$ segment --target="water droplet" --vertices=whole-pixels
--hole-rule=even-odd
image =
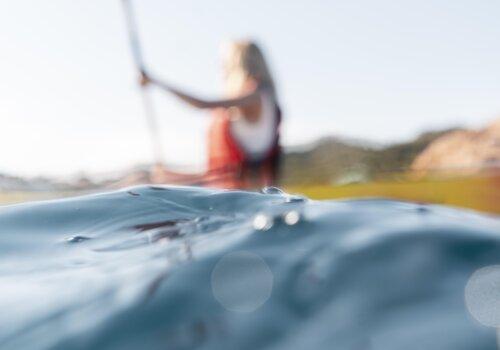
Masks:
[[[92,239],[89,237],[76,235],[76,236],[71,237],[66,239],[67,243],[78,243]]]
[[[262,213],[255,215],[253,222],[253,225],[254,229],[261,231],[266,231],[270,229],[273,225],[274,221],[272,217],[266,214]]]
[[[278,195],[283,195],[286,193],[280,189],[276,187],[270,186],[262,188],[260,192],[263,194]]]
[[[306,200],[306,198],[301,196],[289,196],[286,198],[286,202],[289,203],[305,202]]]
[[[168,188],[157,186],[149,186],[150,189],[160,191],[166,191],[167,189]]]
[[[294,210],[288,212],[283,215],[283,219],[285,223],[286,224],[292,226],[296,224],[300,221],[301,217],[301,215],[298,211]]]
[[[423,205],[421,205],[416,208],[416,211],[419,213],[425,214],[423,213],[429,213],[430,211],[431,210],[427,207]]]
[[[199,216],[194,219],[194,223],[200,223],[208,221],[211,218],[208,216]]]

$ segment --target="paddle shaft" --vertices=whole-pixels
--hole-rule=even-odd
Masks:
[[[144,111],[152,143],[154,158],[157,164],[163,164],[163,157],[162,146],[157,123],[156,111],[154,107],[153,101],[146,86],[141,87],[141,93]],[[131,50],[134,61],[139,72],[143,72],[145,68],[135,19],[132,7],[131,0],[122,0]]]

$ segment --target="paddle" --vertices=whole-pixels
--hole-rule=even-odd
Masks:
[[[159,135],[156,114],[151,96],[148,91],[147,86],[142,86],[141,91],[142,99],[148,128],[150,133],[152,144],[154,157],[156,164],[161,166],[163,163],[163,156],[161,140]],[[138,34],[136,22],[134,16],[131,0],[122,0],[131,50],[135,64],[139,72],[144,72],[145,68],[141,49]]]

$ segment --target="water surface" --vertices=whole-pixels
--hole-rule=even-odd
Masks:
[[[468,280],[478,268],[500,264],[500,222],[499,218],[451,208],[384,200],[310,201],[271,189],[258,193],[179,187],[152,187],[144,186],[105,194],[1,207],[0,215],[0,349],[411,349],[496,349],[495,325],[484,326],[466,308],[464,292]]]

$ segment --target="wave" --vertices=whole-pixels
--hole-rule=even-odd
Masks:
[[[481,324],[485,297],[476,292],[473,302],[466,303],[465,288],[471,276],[477,269],[500,264],[500,221],[497,217],[446,207],[378,199],[333,201],[313,201],[268,187],[259,193],[180,187],[141,186],[115,192],[51,201],[0,207],[0,349],[406,349],[496,349],[496,324]]]

